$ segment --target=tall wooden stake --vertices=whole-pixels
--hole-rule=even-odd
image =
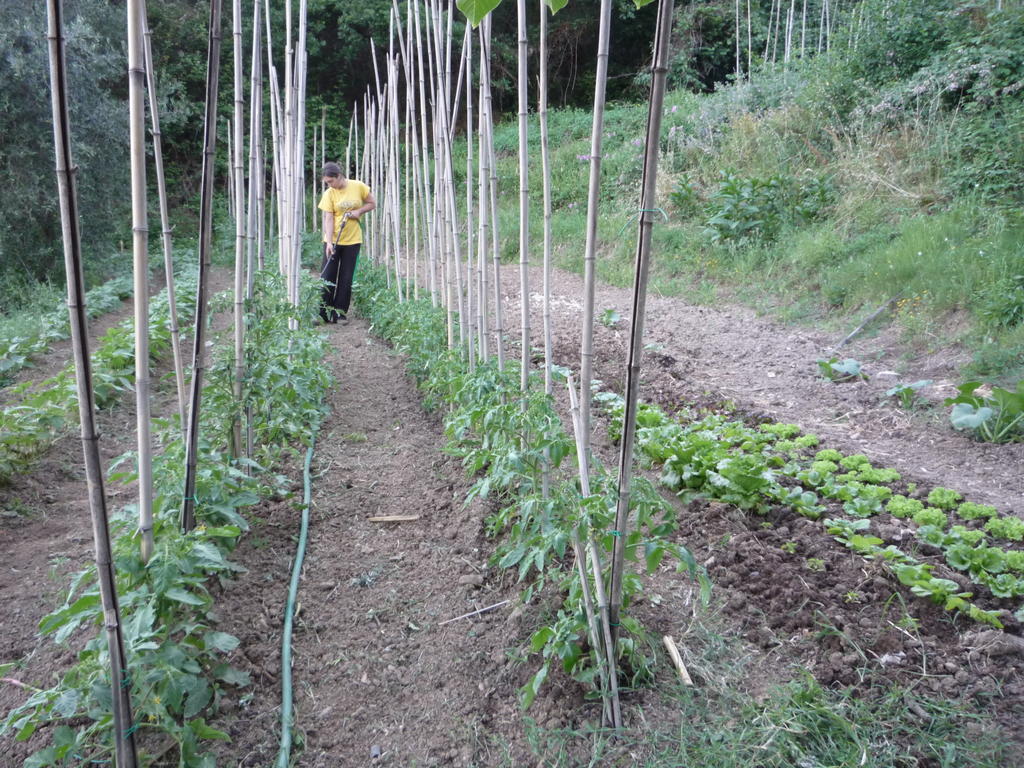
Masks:
[[[133,246],[136,416],[138,456],[138,510],[142,560],[147,563],[153,552],[153,486],[150,417],[148,243],[145,134],[145,98],[146,84],[142,6],[140,0],[128,0],[127,7],[128,71],[129,87],[129,121]]]
[[[232,7],[234,110],[233,127],[234,135],[232,165],[235,179],[234,194],[236,215],[235,226],[234,325],[234,368],[233,391],[236,406],[232,432],[232,455],[237,458],[243,455],[241,406],[244,375],[244,341],[245,321],[244,316],[246,245],[245,189],[243,165],[244,149],[244,99],[243,82],[244,62],[242,54],[242,25],[241,0],[233,0]]]
[[[526,393],[528,389],[530,362],[530,306],[528,262],[529,240],[528,138],[528,96],[527,57],[528,53],[526,0],[517,0],[518,60],[519,151],[520,217],[519,234],[520,262],[521,318],[522,351],[520,384],[522,393]],[[524,399],[523,408],[527,407]]]
[[[130,695],[130,681],[123,641],[110,540],[103,477],[102,459],[99,452],[90,362],[76,182],[72,153],[63,29],[63,8],[61,0],[47,0],[48,35],[53,133],[68,295],[69,318],[75,367],[81,436],[92,520],[95,557],[110,665],[115,757],[117,768],[136,768],[137,758]]]
[[[207,286],[212,247],[212,201],[214,189],[214,163],[216,144],[217,108],[221,38],[221,0],[211,0],[210,7],[206,94],[204,117],[204,142],[200,205],[199,268],[197,288],[191,389],[186,446],[186,471],[183,502],[180,523],[185,532],[195,528],[195,500],[199,421],[203,376],[206,364],[205,346],[207,306]]]
[[[600,181],[602,142],[608,63],[612,0],[601,0],[599,36],[592,128],[584,268],[584,310],[582,322],[582,333],[580,387],[581,423],[584,450],[589,461],[591,426],[591,387],[593,376],[593,339],[595,315],[596,256],[597,246],[597,225],[599,213]]]
[[[613,640],[617,641],[623,582],[626,544],[628,540],[630,520],[629,509],[637,406],[639,387],[651,238],[657,203],[656,188],[662,114],[668,67],[671,27],[674,0],[659,0],[658,16],[641,190],[640,216],[633,295],[630,344],[628,354],[625,398],[626,402],[622,433],[618,473],[618,496],[616,516],[611,582],[610,622],[613,629]]]
[[[162,155],[162,145],[156,84],[151,42],[151,34],[147,19],[145,0],[142,0],[141,12],[144,29],[145,53],[145,66],[151,121],[151,131],[153,142],[154,164],[157,182],[161,224],[165,279],[169,309],[169,325],[178,401],[180,427],[184,436],[186,419],[186,392],[184,378],[184,369],[176,304],[172,235],[169,218],[165,176]]]

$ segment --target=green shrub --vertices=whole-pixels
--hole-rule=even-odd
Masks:
[[[783,201],[785,181],[781,176],[775,175],[764,178],[744,177],[730,171],[722,171],[718,187],[710,197],[708,208],[707,232],[713,241],[720,241],[752,237],[774,238],[783,222]]]

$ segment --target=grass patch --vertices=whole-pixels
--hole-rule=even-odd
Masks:
[[[546,729],[528,720],[526,734],[530,750],[547,768],[589,766],[691,766],[695,768],[826,768],[892,768],[955,767],[992,768],[1008,765],[1009,756],[995,729],[981,716],[969,713],[954,703],[927,699],[909,688],[894,686],[838,691],[825,689],[805,672],[756,692],[747,683],[757,671],[738,643],[715,626],[715,616],[694,620],[681,644],[687,666],[698,684],[692,688],[664,682],[658,692],[663,700],[650,706],[648,712],[627,709],[628,729],[619,738],[604,728]],[[675,679],[667,665],[662,667],[662,680]],[[503,766],[515,765],[507,755]]]

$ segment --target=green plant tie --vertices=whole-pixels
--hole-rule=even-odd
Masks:
[[[621,537],[622,535],[621,531],[616,530],[612,529],[614,530],[609,530],[609,532],[612,536]]]
[[[127,739],[131,737],[139,727],[137,723],[133,723],[124,733],[124,738]]]
[[[622,236],[622,234],[633,219],[643,213],[660,213],[666,222],[670,219],[664,210],[660,208],[653,208],[651,209],[639,209],[628,217],[616,237]]]
[[[121,688],[126,689],[130,687],[132,683],[131,677],[126,672],[123,676],[121,683]]]

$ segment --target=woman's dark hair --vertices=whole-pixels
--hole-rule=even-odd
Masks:
[[[338,177],[342,176],[342,170],[340,164],[333,162],[328,162],[324,164],[322,171],[322,176],[329,177]]]

